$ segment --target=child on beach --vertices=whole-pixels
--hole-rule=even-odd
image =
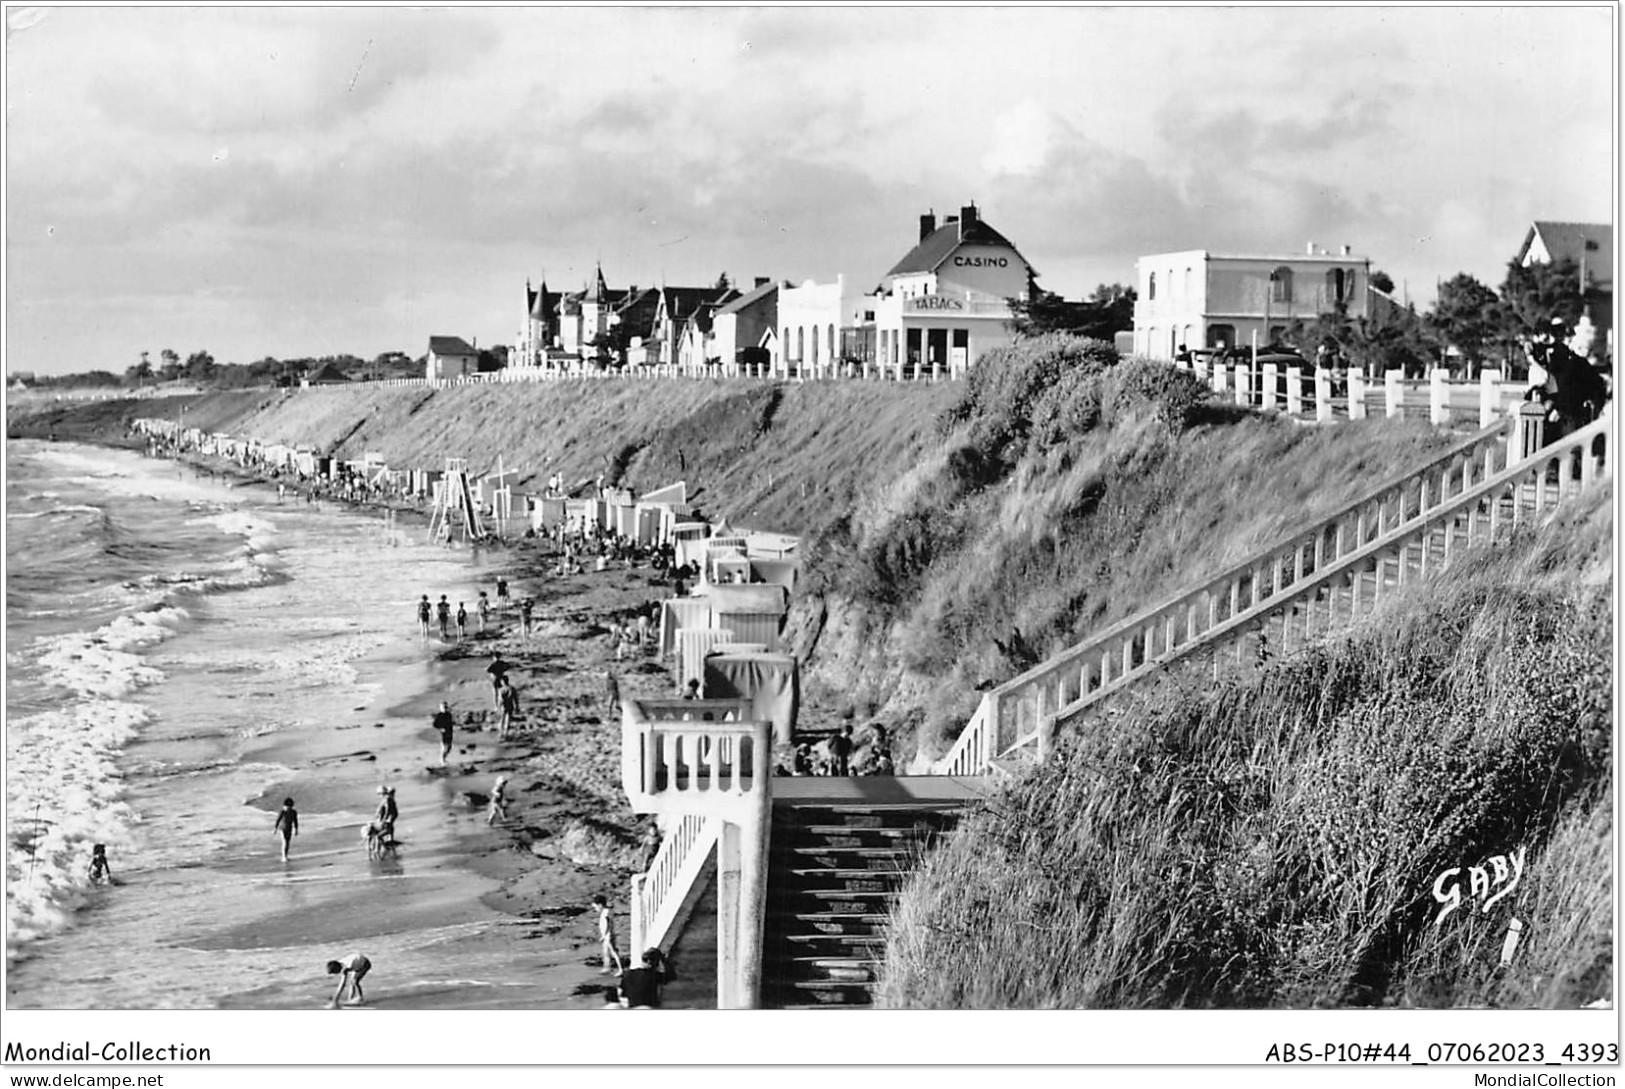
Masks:
[[[505,790],[508,780],[506,776],[501,776],[495,781],[490,798],[487,822],[488,826],[495,824],[499,821],[506,822],[507,817],[505,809],[506,801]]]
[[[521,635],[528,642],[531,631],[533,612],[535,602],[534,598],[526,597],[520,603]]]
[[[450,711],[448,702],[442,701],[439,709],[433,717],[432,726],[438,732],[441,744],[440,759],[440,764],[443,768],[452,749],[455,724],[455,720]]]
[[[612,970],[617,974],[624,972],[624,965],[615,943],[612,915],[606,898],[601,894],[593,896],[592,903],[598,914],[598,925],[601,948],[601,974],[609,974]]]
[[[430,623],[432,612],[432,607],[427,595],[423,595],[417,607],[417,614],[422,638],[426,641],[430,633]]]
[[[448,639],[448,628],[450,616],[450,607],[446,595],[441,595],[436,607],[436,611],[442,640]]]
[[[606,670],[607,712],[611,715],[618,713],[620,706],[620,695],[617,676],[613,670]]]
[[[498,606],[504,617],[507,613],[509,600],[509,592],[507,580],[504,578],[498,578],[496,584],[496,594],[498,601]]]
[[[490,609],[489,599],[485,591],[479,591],[477,605],[477,611],[479,619],[479,629],[482,634],[486,631]]]
[[[293,798],[285,798],[283,805],[276,818],[274,829],[281,839],[281,857],[284,862],[288,860],[291,838],[298,834],[298,817]]]
[[[331,960],[326,963],[327,974],[341,976],[338,986],[329,1004],[329,1008],[339,1008],[341,998],[347,989],[353,992],[354,1000],[351,1004],[358,1005],[365,1002],[361,981],[370,970],[371,966],[370,959],[359,953],[354,953],[342,961]]]
[[[106,847],[102,844],[94,844],[89,870],[89,878],[92,884],[99,884],[103,879],[111,881],[113,875],[106,854]]]
[[[457,640],[460,644],[466,639],[468,614],[464,603],[460,601],[458,607],[455,617],[457,632]]]

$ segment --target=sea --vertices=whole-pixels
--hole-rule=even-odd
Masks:
[[[416,629],[413,606],[421,592],[472,594],[485,573],[480,558],[386,525],[381,515],[295,497],[136,452],[64,443],[6,442],[6,946],[9,1006],[57,1008],[173,1008],[219,1004],[230,994],[263,994],[267,1005],[286,1004],[276,985],[294,963],[316,963],[317,950],[246,950],[222,979],[219,934],[273,905],[307,906],[314,882],[370,879],[312,861],[291,871],[276,866],[267,789],[296,775],[292,742],[346,725],[378,697],[381,675],[429,685],[431,665]],[[351,839],[377,799],[360,793],[353,801],[304,810],[298,848],[308,858],[360,852]],[[105,845],[116,883],[91,884],[88,869],[94,844]]]

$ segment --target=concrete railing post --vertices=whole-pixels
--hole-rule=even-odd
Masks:
[[[1444,368],[1432,368],[1429,375],[1430,385],[1430,422],[1437,426],[1446,425],[1449,420],[1448,388],[1446,384],[1447,372]]]
[[[1390,369],[1385,374],[1386,417],[1391,418],[1400,418],[1403,414],[1402,402],[1403,396],[1403,369]]]
[[[1235,404],[1245,406],[1249,404],[1249,393],[1247,389],[1246,367],[1241,364],[1236,364],[1233,370],[1233,387]]]
[[[1260,387],[1260,406],[1264,411],[1273,412],[1277,410],[1277,366],[1273,363],[1267,363],[1262,366],[1262,371]]]
[[[1501,371],[1497,369],[1485,369],[1480,373],[1479,426],[1483,428],[1492,425],[1500,414],[1500,397]]]
[[[1333,417],[1331,400],[1332,394],[1331,379],[1329,373],[1323,370],[1317,370],[1315,378],[1315,413],[1317,422],[1329,422]]]
[[[1286,410],[1289,415],[1296,416],[1302,413],[1302,369],[1294,366],[1287,368]]]
[[[1209,385],[1214,392],[1222,394],[1226,389],[1227,368],[1223,364],[1214,363],[1209,374]]]

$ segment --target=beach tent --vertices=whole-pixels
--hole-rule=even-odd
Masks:
[[[782,586],[758,584],[754,585],[713,585],[706,594],[711,604],[711,627],[732,630],[739,642],[764,644],[772,651],[779,650],[779,639],[788,605],[787,592]]]
[[[600,524],[599,509],[601,505],[597,499],[570,499],[565,501],[565,521],[568,529],[585,531]]]
[[[676,649],[678,631],[687,628],[703,629],[711,626],[711,606],[709,600],[701,595],[668,599],[662,603],[658,652],[663,657]]]
[[[567,500],[557,497],[543,497],[538,501],[537,508],[538,513],[533,516],[533,525],[539,519],[538,529],[544,528],[549,529],[566,521],[566,506]]]
[[[630,503],[621,504],[612,502],[608,508],[613,531],[634,540],[638,538],[638,508]]]
[[[704,692],[708,698],[746,698],[752,702],[752,721],[772,721],[775,744],[792,744],[799,706],[799,676],[797,660],[788,654],[742,652],[711,654],[704,662]]]
[[[690,679],[700,679],[702,686],[701,692],[705,695],[705,664],[708,656],[718,645],[733,643],[736,635],[731,630],[714,628],[682,628],[677,633],[678,667],[675,677],[677,692],[685,692]]]
[[[672,533],[676,565],[682,566],[692,563],[698,570],[703,567],[705,556],[705,545],[711,530],[710,524],[701,522],[684,522],[674,525]]]
[[[750,557],[749,562],[751,573],[751,581],[776,585],[784,587],[788,592],[793,593],[799,577],[801,561],[796,558],[785,559],[761,557]]]

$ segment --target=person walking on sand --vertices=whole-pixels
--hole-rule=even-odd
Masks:
[[[620,694],[617,674],[612,669],[606,671],[607,714],[613,715],[618,713],[620,705]]]
[[[450,711],[448,702],[442,701],[439,709],[433,717],[432,722],[433,728],[438,732],[441,744],[440,759],[440,766],[445,767],[452,748],[455,726],[455,719]]]
[[[507,819],[505,806],[507,801],[505,791],[508,780],[507,776],[500,776],[495,781],[490,798],[487,822],[488,826],[494,825],[500,821],[505,823]]]
[[[284,862],[288,861],[290,847],[292,838],[298,834],[298,817],[293,798],[285,798],[274,825],[275,832],[281,837],[281,857]]]
[[[448,638],[448,629],[450,617],[450,606],[446,595],[441,595],[436,607],[436,611],[441,639],[444,640]]]
[[[491,662],[487,667],[486,671],[489,675],[492,693],[493,709],[500,712],[501,706],[501,685],[511,667],[503,659],[499,650],[493,653]]]
[[[479,620],[479,630],[482,634],[486,632],[491,605],[487,593],[483,591],[478,591],[477,612]]]
[[[363,954],[355,953],[342,960],[331,960],[326,963],[326,974],[341,976],[340,981],[329,1004],[329,1008],[339,1009],[341,999],[348,989],[353,995],[353,1001],[346,1004],[355,1005],[364,1004],[365,1000],[361,984],[371,967],[371,961]]]
[[[528,642],[531,632],[534,606],[535,602],[534,598],[526,597],[520,601],[521,636],[524,641]]]
[[[593,896],[592,903],[598,914],[598,926],[601,949],[601,974],[621,973],[625,970],[623,962],[616,946],[613,924],[613,917],[606,898],[601,894]]]
[[[496,594],[499,609],[505,617],[507,614],[509,599],[509,592],[508,583],[505,578],[498,578],[496,582]]]
[[[429,637],[432,608],[428,595],[424,594],[417,606],[417,614],[422,638],[426,641]]]
[[[460,645],[467,638],[467,627],[468,615],[464,603],[460,601],[455,616],[457,631],[457,640]]]
[[[516,730],[516,723],[519,713],[519,700],[517,691],[505,676],[500,679],[498,700],[500,712],[499,716],[498,733],[499,739],[507,740],[510,730]]]
[[[392,848],[394,843],[394,828],[398,815],[398,807],[396,802],[394,788],[382,785],[378,789],[380,800],[376,815],[376,821],[379,826],[381,843],[386,848]]]

